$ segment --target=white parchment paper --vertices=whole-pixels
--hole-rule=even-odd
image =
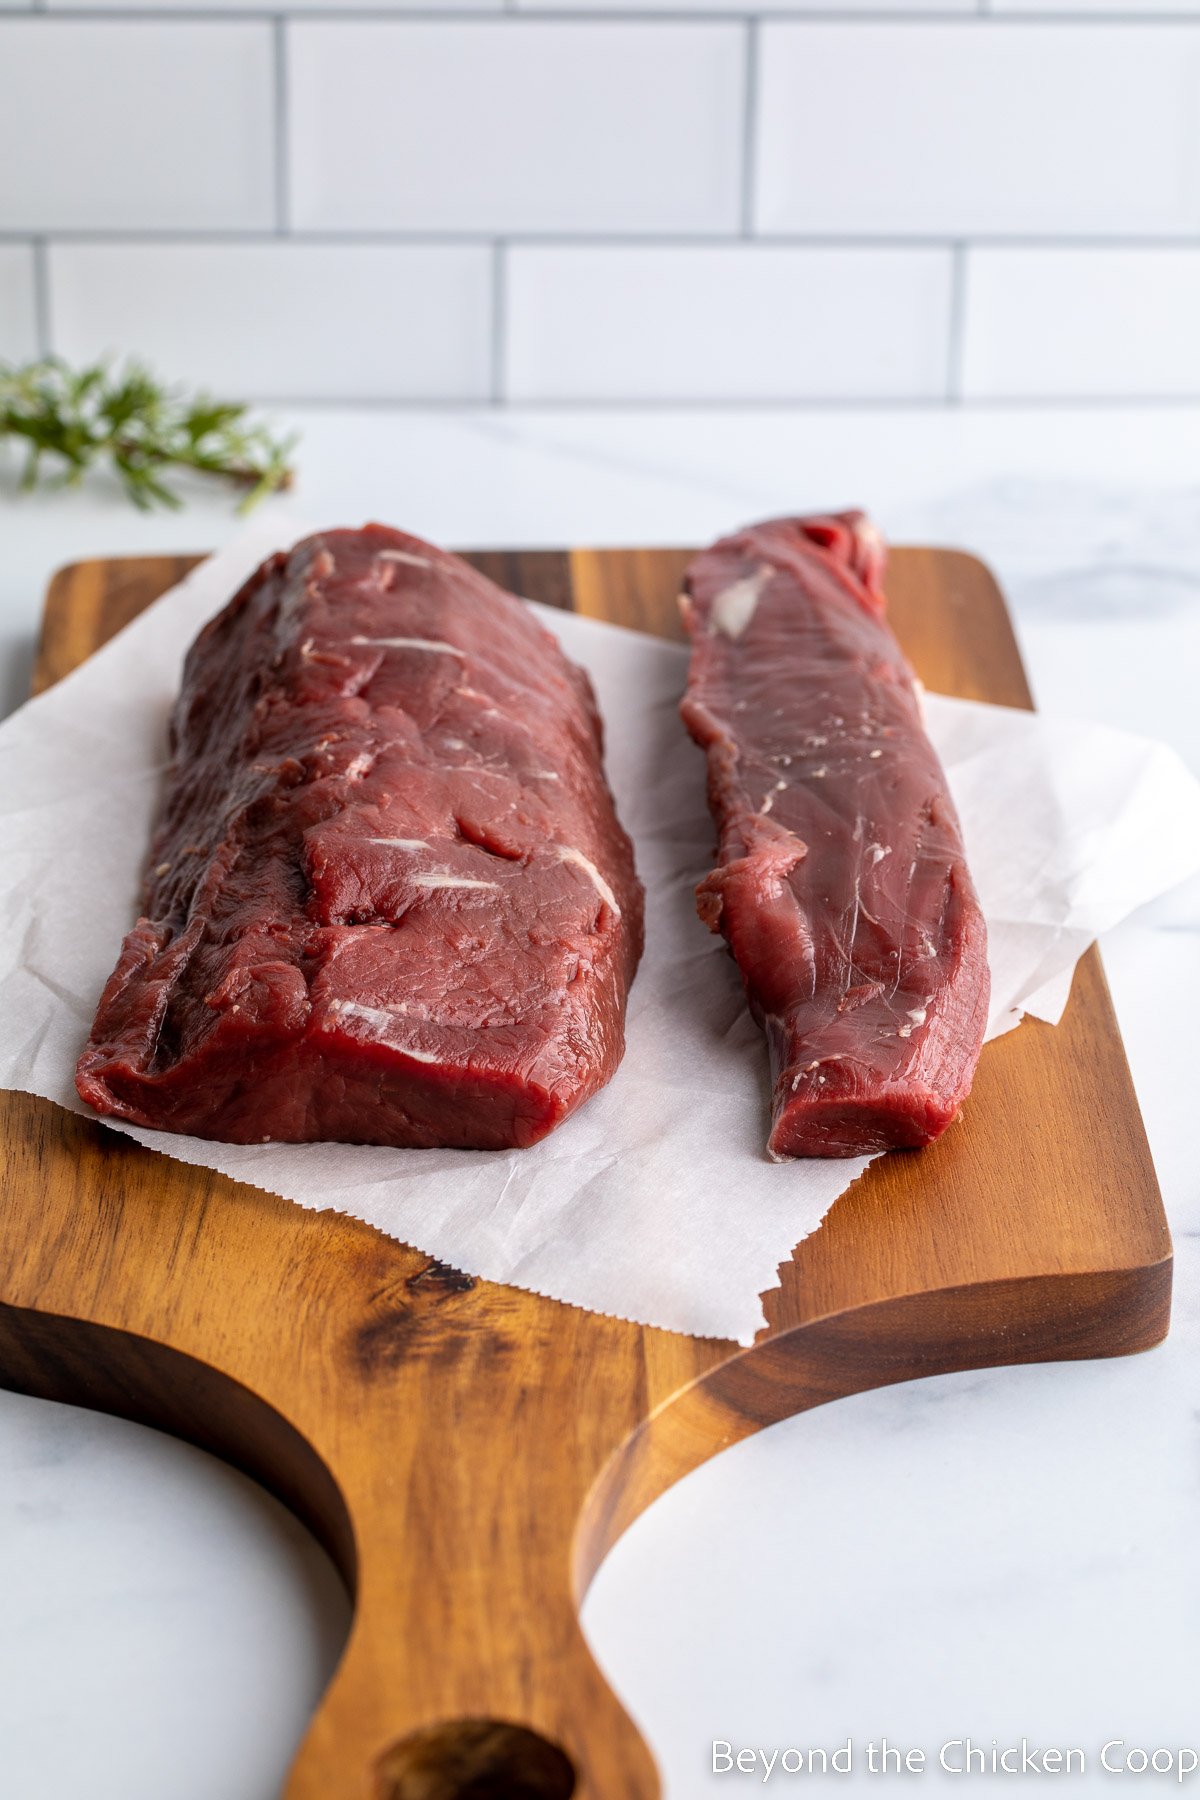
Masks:
[[[776,1284],[778,1266],[864,1168],[868,1160],[772,1164],[764,1158],[768,1096],[765,1044],[748,1017],[731,959],[694,916],[693,887],[710,865],[714,832],[704,804],[703,758],[685,737],[676,711],[687,659],[681,647],[539,607],[569,655],[590,670],[607,724],[609,776],[649,894],[646,954],[630,999],[627,1056],[612,1083],[542,1144],[521,1152],[408,1151],[336,1144],[231,1146],[116,1125],[152,1150],[221,1171],[312,1208],[342,1210],[462,1270],[644,1323],[748,1343],[764,1321],[759,1295]],[[136,909],[142,864],[165,765],[165,725],[189,641],[266,554],[309,529],[277,518],[250,528],[68,678],[0,725],[0,1085],[41,1095],[79,1112],[72,1074],[101,990]],[[1166,747],[1110,730],[930,695],[927,724],[948,771],[989,926],[994,990],[990,1037],[1013,1027],[1026,1010],[1055,1023],[1065,1006],[1075,962],[1090,940],[1200,867],[1200,787]]]

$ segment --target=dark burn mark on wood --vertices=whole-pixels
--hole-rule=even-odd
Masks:
[[[468,1292],[478,1284],[476,1278],[435,1259],[430,1259],[425,1266],[407,1279],[406,1286],[411,1290],[419,1289],[430,1290],[446,1295]]]
[[[472,1312],[459,1312],[478,1285],[477,1279],[431,1257],[416,1271],[379,1295],[378,1310],[353,1332],[351,1359],[358,1373],[369,1378],[383,1375],[415,1357],[427,1358],[440,1366],[450,1366],[469,1353],[494,1362],[508,1353],[509,1345],[477,1321]]]

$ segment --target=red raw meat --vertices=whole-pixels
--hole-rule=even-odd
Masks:
[[[172,726],[173,771],[151,850],[142,917],[127,937],[76,1072],[79,1094],[101,1112],[154,1127],[232,1142],[335,1140],[404,1146],[521,1147],[540,1139],[610,1078],[622,1057],[625,1001],[642,945],[642,890],[602,772],[600,723],[589,682],[525,606],[456,558],[396,530],[375,525],[317,535],[267,561],[191,647]]]
[[[697,889],[700,918],[726,938],[742,975],[751,1011],[767,1035],[773,1088],[769,1152],[774,1156],[851,1156],[930,1142],[952,1121],[971,1084],[987,1019],[989,988],[984,921],[966,864],[958,819],[937,757],[923,729],[915,680],[884,617],[882,539],[862,514],[765,522],[719,542],[689,566],[682,605],[692,640],[691,670],[681,713],[692,736],[707,752],[709,800],[720,834],[718,866]]]

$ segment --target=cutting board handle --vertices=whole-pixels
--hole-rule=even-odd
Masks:
[[[509,1800],[567,1800],[571,1794],[654,1800],[660,1789],[653,1759],[595,1664],[579,1624],[572,1551],[599,1452],[604,1461],[636,1424],[629,1393],[583,1410],[579,1391],[611,1384],[593,1379],[592,1323],[584,1313],[466,1278],[409,1251],[410,1270],[400,1284],[393,1280],[336,1348],[341,1392],[353,1395],[357,1417],[344,1423],[345,1441],[317,1445],[344,1496],[354,1535],[355,1619],[344,1659],[300,1750],[285,1800],[446,1800],[492,1792]],[[565,1321],[582,1329],[585,1338],[564,1341],[557,1328]]]
[[[658,1800],[661,1789],[651,1754],[598,1670],[580,1630],[577,1607],[597,1566],[631,1521],[685,1472],[768,1424],[845,1395],[919,1376],[1006,1362],[1082,1357],[1144,1348],[1165,1330],[1170,1262],[1154,1270],[971,1284],[850,1308],[758,1342],[681,1385],[636,1425],[637,1395],[593,1365],[597,1328],[629,1329],[552,1306],[549,1333],[529,1329],[536,1298],[472,1282],[430,1263],[407,1287],[422,1295],[417,1315],[401,1313],[403,1355],[392,1356],[385,1324],[368,1328],[389,1419],[404,1419],[404,1436],[376,1440],[377,1466],[393,1468],[389,1484],[346,1494],[360,1560],[356,1616],[348,1652],[306,1740],[286,1792],[286,1800],[454,1800],[493,1794],[512,1800]],[[586,1331],[587,1355],[572,1355],[571,1322]]]

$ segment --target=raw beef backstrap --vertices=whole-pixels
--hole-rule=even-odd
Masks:
[[[738,965],[753,1014],[767,1035],[773,1088],[769,1153],[782,1156],[849,1156],[930,1142],[951,1122],[970,1087],[987,1019],[989,985],[984,921],[965,861],[959,824],[938,759],[923,729],[914,678],[884,617],[882,541],[861,513],[825,518],[783,519],[754,526],[718,543],[691,563],[682,604],[694,647],[682,717],[707,754],[710,805],[719,829],[718,866],[697,889],[700,916],[726,939]]]
[[[101,1112],[150,1126],[232,1142],[335,1140],[402,1146],[522,1147],[540,1139],[610,1078],[622,1057],[625,1001],[642,945],[642,893],[602,770],[600,725],[589,682],[527,608],[456,558],[395,530],[375,525],[317,535],[266,562],[191,647],[172,727],[173,768],[150,856],[143,909],[107,985],[76,1077],[80,1095]]]

